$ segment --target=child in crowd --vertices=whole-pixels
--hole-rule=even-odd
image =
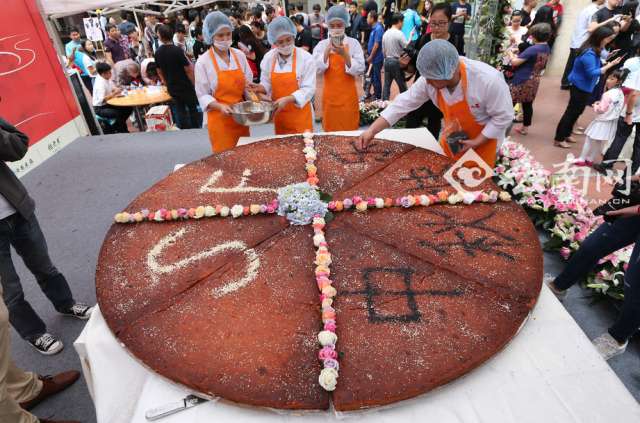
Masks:
[[[126,123],[126,120],[133,110],[127,107],[116,107],[108,105],[107,101],[122,94],[122,88],[116,86],[111,79],[112,75],[112,68],[108,63],[102,62],[97,62],[96,67],[98,75],[95,79],[93,90],[93,96],[92,101],[94,108],[96,114],[105,119],[113,119],[116,121],[112,126],[115,133],[129,133]]]
[[[610,74],[606,81],[606,91],[603,95],[601,100],[593,104],[593,108],[597,115],[594,120],[590,123],[585,132],[586,138],[580,157],[573,163],[578,166],[592,166],[598,155],[602,152],[603,144],[607,144],[611,142],[615,136],[618,120],[624,107],[624,94],[621,88],[628,71],[618,70]]]

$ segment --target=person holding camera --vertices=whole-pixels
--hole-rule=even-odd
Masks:
[[[631,176],[631,196],[620,196],[614,192],[614,197],[607,204],[596,209],[595,214],[604,214],[605,222],[586,238],[577,251],[572,255],[565,268],[554,280],[548,283],[549,287],[560,300],[565,297],[568,289],[577,282],[583,280],[594,268],[602,258],[622,248],[635,243],[624,277],[624,300],[622,309],[615,323],[609,328],[607,332],[593,340],[593,344],[605,360],[609,359],[624,352],[630,338],[640,328],[640,187],[638,183],[640,175]]]
[[[327,11],[326,19],[329,29],[329,38],[320,41],[314,49],[313,55],[318,74],[324,74],[324,79],[322,99],[322,123],[324,131],[340,131],[355,130],[359,128],[359,110],[356,78],[364,73],[365,63],[363,51],[359,41],[344,34],[349,22],[349,15],[345,7],[340,5],[334,5]]]

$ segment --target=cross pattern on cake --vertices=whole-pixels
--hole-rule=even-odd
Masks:
[[[346,411],[388,404],[424,393],[483,363],[512,338],[533,305],[540,287],[541,260],[536,233],[525,213],[513,203],[419,206],[406,209],[396,206],[362,212],[336,213],[325,234],[332,260],[330,276],[337,291],[335,302],[340,370],[336,391],[329,393],[320,388],[317,333],[322,327],[313,262],[316,256],[310,229],[290,226],[282,217],[248,213],[236,218],[215,216],[112,226],[102,247],[96,277],[99,302],[107,323],[122,343],[151,369],[199,393],[250,405],[286,409],[327,409],[331,400],[336,410]],[[127,211],[185,206],[208,205],[268,205],[275,189],[305,180],[301,137],[289,137],[245,146],[187,165],[135,199]],[[348,198],[396,198],[436,191],[446,184],[441,177],[452,163],[448,158],[407,145],[377,139],[369,151],[357,151],[352,137],[316,136],[318,188],[333,195],[333,202]],[[489,180],[483,189],[496,189]]]

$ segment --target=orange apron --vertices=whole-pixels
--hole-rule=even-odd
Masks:
[[[298,108],[295,103],[289,103],[283,109],[276,113],[274,118],[275,132],[278,135],[302,133],[308,130],[313,131],[312,113],[310,101],[302,108]],[[292,68],[291,72],[275,73],[275,66],[278,59],[276,55],[273,60],[271,74],[272,100],[275,101],[279,99],[290,95],[299,89],[296,73],[296,51],[294,48],[292,63]]]
[[[332,52],[329,56],[329,66],[324,74],[323,103],[323,127],[325,131],[338,131],[357,130],[359,127],[359,120],[360,116],[359,111],[358,98],[355,77],[346,73],[345,68],[345,59],[340,55]],[[349,48],[345,46],[347,53]]]
[[[217,110],[207,111],[207,121],[209,137],[213,152],[217,153],[231,149],[235,147],[240,137],[249,135],[249,128],[239,124],[230,116],[228,116]],[[221,71],[212,48],[209,51],[217,76],[217,86],[214,95],[217,102],[227,105],[231,105],[243,101],[243,97],[245,88],[245,75],[237,59],[235,52],[231,51],[232,55],[238,69]]]
[[[484,127],[476,121],[469,107],[467,100],[467,82],[466,67],[462,60],[460,63],[461,81],[463,93],[463,100],[449,106],[444,100],[440,89],[437,97],[438,107],[442,112],[444,116],[445,128],[456,120],[459,122],[462,131],[466,132],[470,140],[481,134]],[[495,166],[497,139],[490,139],[480,146],[472,149],[492,168]],[[440,144],[446,155],[455,159],[459,159],[466,151],[453,155],[446,141],[446,134],[443,133],[440,138]]]

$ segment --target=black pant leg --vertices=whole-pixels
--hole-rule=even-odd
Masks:
[[[524,102],[520,104],[522,104],[523,114],[523,127],[527,127],[531,126],[532,122],[533,111],[532,102]]]
[[[634,141],[631,159],[632,161],[631,165],[631,169],[632,175],[635,175],[637,171],[640,166],[640,123],[635,123],[635,132]]]
[[[407,114],[405,119],[406,123],[406,128],[417,128],[423,126],[423,121],[426,116],[426,102],[417,109]]]
[[[189,129],[191,125],[191,120],[190,122],[189,114],[187,109],[187,105],[183,102],[179,100],[174,98],[174,103],[176,112],[178,116],[178,127],[181,129]]]
[[[583,91],[573,86],[570,88],[570,99],[566,109],[557,126],[555,137],[555,141],[564,141],[571,133],[574,125],[588,104],[591,96],[591,93]]]
[[[609,162],[614,161],[618,159],[623,148],[632,130],[633,125],[628,125],[624,122],[624,118],[619,118],[615,137],[612,143],[605,153],[603,159],[603,164],[611,164]]]
[[[588,274],[596,265],[600,259],[634,242],[638,236],[640,228],[640,217],[632,217],[628,218],[620,218],[610,223],[606,221],[598,227],[592,234],[587,237],[578,250],[574,253],[561,273],[555,280],[554,283],[559,289],[566,289],[585,278]]]
[[[562,78],[561,82],[561,86],[564,88],[568,88],[570,85],[570,81],[569,83],[568,77],[573,67],[577,54],[578,49],[570,49],[570,53],[568,57],[567,61]]]
[[[612,337],[621,343],[626,342],[633,334],[637,332],[640,325],[640,236],[638,236],[629,262],[629,266],[626,271],[624,277],[624,300],[621,312],[613,326],[608,330]],[[638,230],[636,226],[635,230]]]
[[[394,78],[398,86],[399,90],[400,94],[401,93],[407,90],[407,87],[404,75],[404,72],[400,66],[400,62],[398,61],[397,61],[394,66]]]
[[[124,133],[129,133],[126,123],[126,119],[131,115],[132,109],[128,107],[99,106],[95,108],[95,113],[104,118],[109,119],[115,119],[115,123],[113,126],[117,132]]]

